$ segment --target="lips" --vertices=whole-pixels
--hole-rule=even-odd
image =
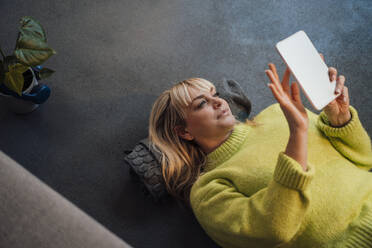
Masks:
[[[217,119],[218,118],[219,118],[229,110],[225,109],[218,115]]]

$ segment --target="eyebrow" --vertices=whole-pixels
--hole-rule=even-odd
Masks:
[[[192,100],[192,104],[195,100],[202,98],[205,98],[205,95],[203,94],[201,95],[200,95],[196,97]],[[215,88],[211,87],[211,91],[209,92],[213,92],[213,89]]]

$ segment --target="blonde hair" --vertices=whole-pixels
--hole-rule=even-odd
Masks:
[[[157,98],[152,107],[149,122],[149,139],[151,148],[161,153],[161,161],[162,173],[166,188],[170,195],[183,202],[190,208],[189,197],[190,191],[192,186],[202,173],[203,168],[206,163],[207,156],[196,142],[180,138],[174,129],[178,124],[186,128],[186,110],[192,100],[188,91],[188,87],[192,87],[200,90],[210,92],[212,86],[215,90],[215,86],[207,80],[200,78],[190,78],[176,84],[170,89],[165,91]],[[246,119],[244,123],[254,126],[259,125],[255,121]],[[236,124],[242,123],[235,115]]]

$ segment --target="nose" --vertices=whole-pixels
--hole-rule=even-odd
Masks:
[[[220,107],[222,104],[222,99],[217,97],[217,98],[212,99],[214,100],[213,104],[214,108],[218,108],[216,109],[220,108]]]

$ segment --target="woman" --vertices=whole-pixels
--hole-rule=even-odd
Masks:
[[[305,108],[301,102],[299,86],[294,82],[289,87],[290,71],[287,67],[281,83],[274,64],[270,64],[266,73],[271,82],[268,86],[278,102],[268,107],[251,120],[240,122],[233,116],[226,101],[218,97],[214,85],[205,79],[195,78],[182,81],[163,93],[154,103],[150,118],[149,137],[154,149],[158,149],[162,154],[163,176],[169,193],[189,203],[197,219],[208,235],[220,246],[232,248],[237,247],[372,247],[372,173],[367,172],[372,166],[372,152],[370,138],[360,122],[356,109],[349,105],[349,97],[344,76],[338,76],[335,68],[329,67],[330,80],[337,77],[336,89],[342,93],[318,115]]]

